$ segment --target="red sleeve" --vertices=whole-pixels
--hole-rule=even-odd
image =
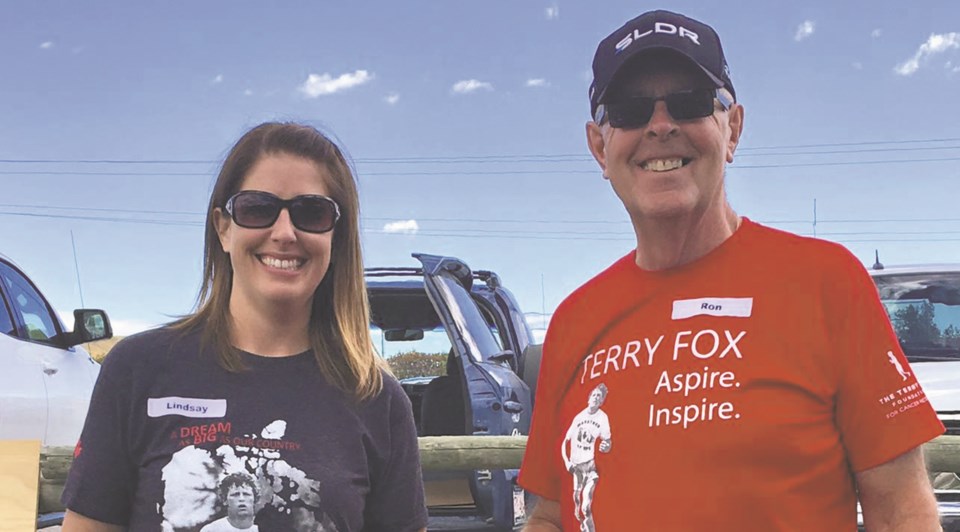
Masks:
[[[530,431],[520,472],[518,482],[523,488],[544,498],[556,501],[560,500],[560,473],[562,467],[560,457],[560,446],[558,438],[558,420],[564,385],[561,378],[563,362],[566,358],[559,348],[567,344],[563,339],[561,310],[562,306],[554,314],[544,342]]]
[[[829,317],[830,342],[834,347],[830,354],[841,359],[837,393],[836,420],[853,470],[859,472],[885,463],[943,433],[944,428],[917,381],[901,348],[875,285],[867,272],[855,257],[845,252],[842,265],[835,269],[825,284],[824,304]]]

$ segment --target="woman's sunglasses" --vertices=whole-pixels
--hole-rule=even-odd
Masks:
[[[340,216],[339,207],[333,199],[320,195],[301,195],[285,200],[267,192],[252,190],[245,190],[235,194],[227,200],[224,208],[238,226],[253,229],[269,228],[276,222],[282,209],[287,208],[292,223],[297,229],[311,233],[324,233],[333,229]]]
[[[649,122],[654,113],[656,102],[664,101],[671,117],[676,120],[688,120],[706,117],[712,115],[715,109],[714,104],[715,99],[725,111],[733,104],[720,90],[711,88],[677,92],[661,97],[631,97],[620,101],[608,103],[598,106],[596,121],[600,125],[605,120],[609,120],[610,125],[616,128],[627,129],[641,128]]]

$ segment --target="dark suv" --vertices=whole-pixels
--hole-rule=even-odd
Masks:
[[[539,345],[534,345],[532,334],[515,299],[493,272],[472,270],[458,258],[421,254],[414,254],[421,267],[367,268],[366,275],[371,311],[371,332],[375,343],[387,359],[402,353],[447,353],[440,376],[403,379],[401,383],[412,403],[419,436],[466,435],[526,435],[529,431],[536,374],[539,367]],[[472,471],[426,472],[424,478],[431,521],[446,516],[475,516],[492,528],[509,531],[525,520],[525,495],[516,484],[517,470],[476,470]]]

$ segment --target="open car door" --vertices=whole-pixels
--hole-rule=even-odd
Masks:
[[[458,259],[422,254],[413,254],[423,265],[425,290],[450,337],[455,362],[452,374],[447,376],[459,382],[456,388],[462,395],[464,408],[464,435],[526,435],[529,430],[532,405],[530,390],[516,372],[518,358],[511,343],[502,346],[495,333],[498,324],[489,316],[485,316],[471,292],[473,275],[468,266]],[[517,470],[478,470],[471,473],[470,487],[478,507],[500,528],[509,530],[525,520],[525,496],[516,483]],[[423,402],[427,406],[433,399],[429,388],[424,394]]]

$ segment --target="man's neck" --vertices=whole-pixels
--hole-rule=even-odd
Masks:
[[[724,207],[701,214],[667,219],[635,219],[633,223],[637,238],[636,264],[643,270],[658,271],[678,267],[694,261],[706,255],[718,247],[736,231],[740,223],[740,219],[730,206],[724,202]]]

